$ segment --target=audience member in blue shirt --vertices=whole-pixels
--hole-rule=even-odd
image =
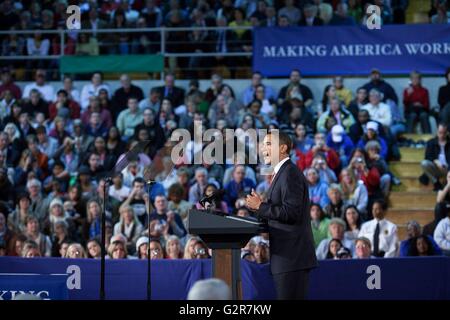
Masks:
[[[340,158],[342,167],[346,167],[348,165],[351,154],[355,147],[350,137],[345,133],[345,129],[340,125],[334,125],[330,133],[328,133],[326,141],[326,145],[336,151]]]
[[[224,198],[229,208],[229,212],[232,212],[234,207],[235,202],[238,198],[246,195],[251,193],[252,189],[256,187],[253,181],[245,177],[245,167],[242,165],[236,165],[234,168],[232,176],[233,176],[232,180],[225,185],[225,196]]]
[[[259,72],[254,72],[252,76],[251,83],[251,85],[246,88],[243,93],[242,103],[243,102],[245,106],[246,105],[247,105],[254,100],[256,87],[262,84],[262,74]],[[265,89],[265,98],[269,100],[275,100],[276,96],[274,90],[269,86],[264,85]]]
[[[181,217],[177,214],[172,211],[167,210],[167,199],[162,195],[157,195],[155,201],[155,209],[150,215],[150,221],[154,220],[158,220],[163,229],[163,235],[165,232],[165,228],[167,228],[167,234],[172,235],[176,235],[181,239],[186,236],[187,232],[185,228]]]
[[[402,257],[410,256],[427,255],[442,255],[442,251],[441,249],[431,236],[426,235],[422,235],[421,228],[418,222],[413,220],[408,222],[406,226],[408,239],[400,242],[400,249],[399,256]]]
[[[306,135],[306,129],[304,125],[300,123],[299,125],[298,123],[295,129],[295,138],[294,143],[295,149],[296,149],[300,151],[304,154],[306,154],[314,145],[314,139],[309,136]]]
[[[314,168],[310,168],[306,170],[306,176],[308,183],[308,185],[310,200],[313,203],[318,203],[323,209],[330,201],[327,194],[327,185],[320,181],[319,175],[318,171]]]
[[[360,139],[357,144],[357,148],[365,149],[365,145],[366,145],[368,141],[372,141],[373,140],[377,141],[380,145],[381,151],[380,150],[380,155],[383,159],[387,159],[388,151],[388,147],[386,142],[383,138],[379,136],[378,132],[378,123],[377,123],[373,121],[369,121],[367,124],[365,133]]]

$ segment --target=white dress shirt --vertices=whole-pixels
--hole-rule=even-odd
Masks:
[[[26,99],[30,98],[30,94],[31,90],[36,89],[41,93],[42,98],[48,102],[51,102],[55,95],[53,86],[49,84],[45,84],[41,86],[37,85],[34,81],[33,83],[26,85],[24,89],[22,97]]]
[[[395,257],[398,246],[397,226],[393,223],[385,219],[381,220],[373,219],[372,220],[365,222],[361,227],[358,237],[365,237],[371,241],[372,248],[373,250],[373,239],[376,227],[378,222],[380,224],[379,243],[379,250],[385,252],[384,257]]]
[[[392,115],[390,107],[386,104],[382,102],[379,102],[378,105],[374,105],[370,103],[367,104],[362,107],[362,109],[367,110],[369,114],[371,119],[379,122],[383,125],[387,127],[389,127],[392,123]]]
[[[280,169],[283,164],[289,160],[290,160],[290,157],[287,157],[285,158],[278,163],[274,168],[272,179],[272,183],[274,180],[276,175]]]
[[[325,260],[328,252],[329,243],[331,242],[332,238],[327,238],[322,240],[319,244],[316,249],[316,256],[318,260]],[[352,257],[355,257],[355,252],[354,241],[351,239],[349,239],[344,236],[344,237],[341,241],[342,245],[346,248],[350,250]]]
[[[108,93],[108,96],[110,96],[110,90],[108,85],[106,84],[100,84],[100,85],[96,87],[91,83],[85,85],[82,89],[81,94],[81,107],[83,111],[89,106],[89,98],[92,96],[98,96],[98,94],[101,89],[105,89]]]
[[[447,217],[439,221],[434,232],[434,239],[441,249],[449,251],[450,249],[450,218],[448,217]]]

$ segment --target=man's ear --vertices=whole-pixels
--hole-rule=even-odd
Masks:
[[[288,148],[286,144],[282,144],[281,146],[280,144],[280,152],[284,154],[287,154],[287,150]]]

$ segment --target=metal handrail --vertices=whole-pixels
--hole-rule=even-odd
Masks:
[[[253,30],[252,26],[219,27],[189,27],[177,28],[171,27],[149,28],[98,29],[97,30],[87,29],[77,29],[71,30],[67,29],[49,30],[20,30],[0,31],[0,36],[15,34],[16,35],[24,35],[28,37],[38,32],[43,35],[48,34],[59,35],[59,55],[52,54],[43,56],[37,55],[4,56],[0,55],[0,61],[20,61],[29,60],[33,61],[40,60],[58,60],[64,56],[68,37],[72,34],[86,33],[100,35],[114,33],[128,33],[132,34],[141,33],[159,33],[159,40],[153,43],[160,46],[158,54],[160,54],[167,58],[196,57],[196,58],[221,56],[224,57],[251,57],[253,53],[248,51],[234,52],[167,52],[167,46],[175,44],[167,39],[171,32],[178,32],[182,31],[187,32],[198,30],[205,32],[220,30]],[[108,46],[111,44],[101,40],[101,46]],[[161,79],[164,75],[164,71],[161,71]]]
[[[70,29],[47,30],[35,29],[37,30],[18,30],[0,31],[0,35],[21,34],[33,34],[38,32],[42,34],[54,34],[71,33],[75,32],[80,33],[99,33],[124,32],[129,33],[150,32],[159,32],[164,31],[168,32],[173,31],[190,31],[201,30],[205,31],[224,30],[251,30],[254,28],[252,26],[220,27],[182,27],[178,28],[174,27],[144,28],[123,28],[119,29],[115,28],[103,29],[92,30],[84,29],[76,29],[68,30]]]
[[[177,31],[192,31],[199,30],[204,31],[227,30],[253,30],[252,26],[220,27],[188,27],[178,28],[170,27],[148,28],[134,28],[112,29],[99,29],[95,30],[87,29],[78,29],[70,30],[66,29],[50,30],[20,30],[0,31],[0,35],[9,35],[13,34],[22,35],[33,34],[37,32],[44,34],[60,34],[60,55],[49,55],[43,56],[31,55],[9,56],[0,56],[0,60],[51,60],[61,58],[64,54],[65,41],[67,34],[74,33],[94,33],[98,34],[115,33],[138,33],[159,32],[161,37],[160,44],[160,53],[166,57],[211,57],[221,55],[219,56],[232,57],[240,57],[251,56],[252,52],[228,52],[224,53],[218,52],[208,52],[198,53],[194,52],[174,53],[167,53],[167,42],[166,35],[171,32]]]

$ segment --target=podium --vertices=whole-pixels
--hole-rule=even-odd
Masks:
[[[193,209],[189,211],[187,223],[187,229],[190,234],[198,235],[213,251],[212,259],[213,277],[224,280],[231,288],[233,300],[242,300],[241,276],[240,271],[241,248],[255,235],[260,233],[266,231],[266,224],[255,219],[235,216],[231,216],[221,212],[208,210],[197,210]]]

